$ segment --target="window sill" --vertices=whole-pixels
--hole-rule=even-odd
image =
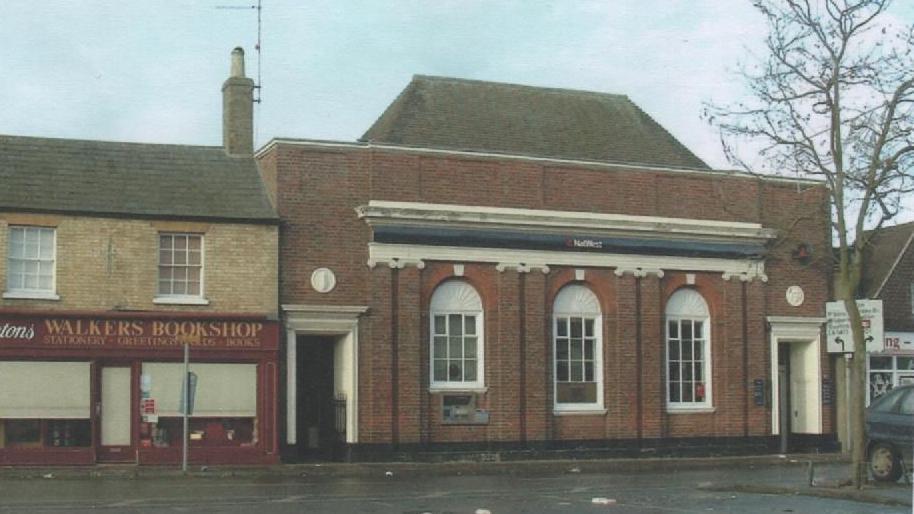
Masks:
[[[154,298],[153,302],[154,304],[175,305],[209,305],[209,300],[203,297],[183,296],[159,296]]]
[[[595,407],[579,408],[573,408],[565,407],[563,408],[554,408],[553,415],[558,416],[594,415],[605,415],[608,411],[604,408]]]
[[[12,291],[10,292],[4,292],[2,296],[5,299],[21,299],[44,300],[50,300],[55,301],[60,300],[60,296],[54,293],[48,292],[17,291]]]
[[[716,412],[716,407],[711,406],[691,407],[677,407],[667,406],[667,414],[691,414],[712,413]]]
[[[429,389],[429,393],[435,394],[450,393],[487,393],[488,388],[484,386],[467,386],[453,387],[431,386]]]

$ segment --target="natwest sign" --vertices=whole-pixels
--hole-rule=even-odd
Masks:
[[[195,348],[229,349],[233,348],[269,349],[277,347],[278,323],[264,320],[186,319],[113,319],[86,317],[48,316],[5,318],[0,315],[0,347],[59,347],[145,349],[180,347],[186,343]]]

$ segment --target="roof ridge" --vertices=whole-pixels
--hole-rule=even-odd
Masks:
[[[416,87],[415,76],[388,106],[385,110],[383,110],[362,136],[355,140],[359,142],[370,142],[372,139],[365,137],[373,131],[383,129],[382,125],[398,115],[406,116],[404,105],[408,96],[413,93]]]
[[[497,86],[507,88],[525,90],[532,90],[538,92],[571,93],[603,97],[614,97],[623,99],[633,104],[635,103],[625,94],[604,92],[570,88],[539,86],[524,84],[476,79],[419,74],[414,74],[412,81],[423,80],[441,82],[449,82],[469,84]]]
[[[648,119],[656,125],[667,137],[672,144],[678,146],[680,150],[684,151],[698,161],[702,165],[708,168],[712,168],[706,163],[691,150],[676,138],[666,127],[645,111],[635,102],[629,100],[634,107],[640,114]]]
[[[114,145],[139,146],[176,147],[214,149],[223,149],[222,145],[195,145],[175,143],[154,143],[134,141],[74,138],[64,137],[31,136],[7,134],[0,134],[0,138],[40,141],[47,141],[77,143],[98,143]]]

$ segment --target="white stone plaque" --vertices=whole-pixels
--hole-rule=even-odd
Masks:
[[[327,293],[333,290],[336,284],[335,274],[329,268],[318,268],[313,271],[311,277],[311,284],[314,290],[320,293]]]
[[[800,286],[794,285],[787,288],[786,293],[786,299],[789,305],[797,307],[803,304],[805,300],[805,294],[803,290]]]

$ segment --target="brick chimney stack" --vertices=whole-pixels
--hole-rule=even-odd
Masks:
[[[222,87],[223,99],[223,147],[227,154],[234,156],[253,156],[253,94],[254,84],[253,80],[245,76],[244,63],[244,50],[240,47],[236,47],[231,53],[231,70],[229,78],[225,81]]]

